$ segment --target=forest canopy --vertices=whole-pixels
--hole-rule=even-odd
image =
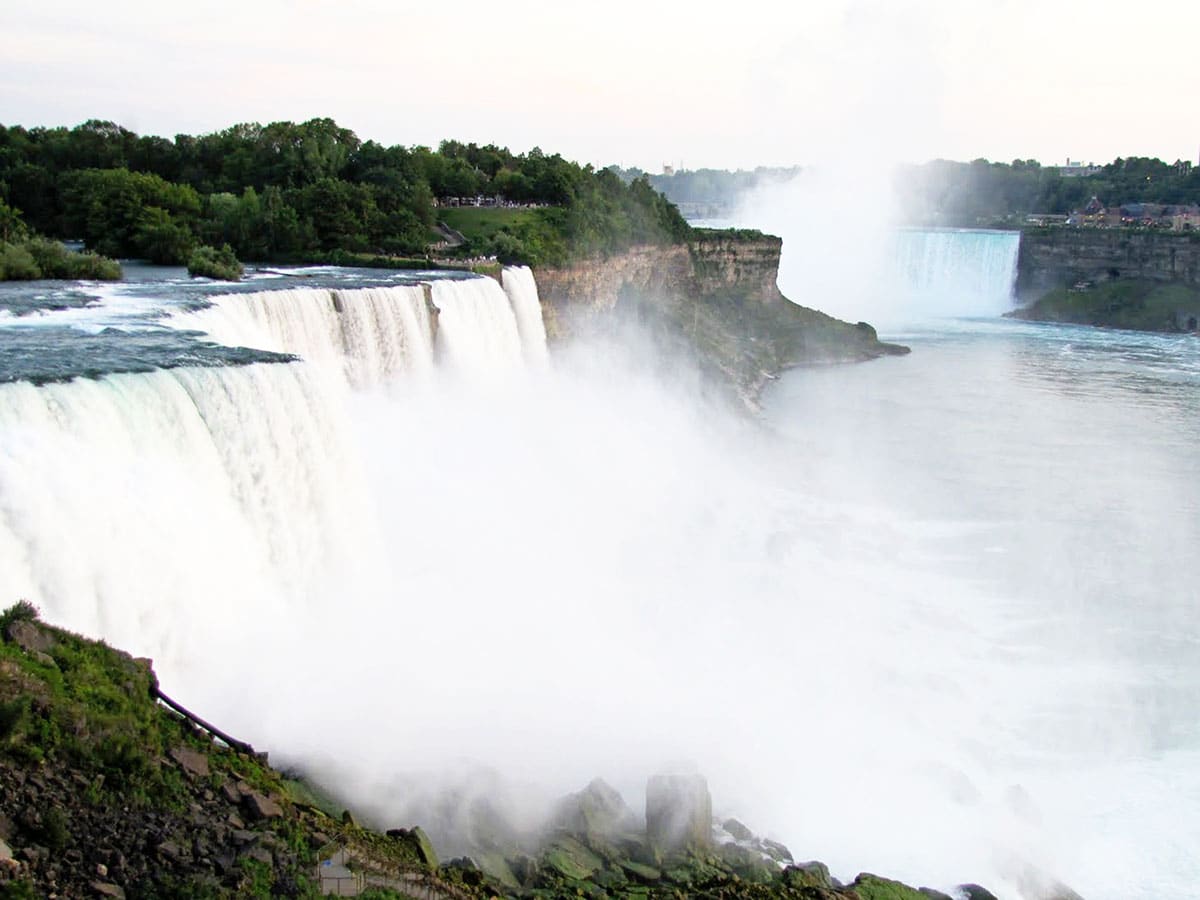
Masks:
[[[72,128],[29,128],[0,125],[0,199],[19,214],[30,229],[48,237],[82,239],[89,249],[111,256],[135,256],[163,263],[184,264],[198,247],[228,245],[240,260],[315,261],[345,253],[422,257],[445,236],[436,229],[439,209],[482,197],[496,208],[519,208],[528,212],[484,237],[468,236],[450,249],[460,254],[495,254],[504,262],[561,263],[578,256],[613,253],[637,243],[671,243],[686,239],[691,230],[676,208],[642,178],[629,183],[610,173],[534,149],[520,156],[498,146],[445,141],[437,148],[391,146],[365,141],[328,118],[303,122],[245,123],[203,136],[178,135],[173,139],[139,135],[109,121],[91,120]]]

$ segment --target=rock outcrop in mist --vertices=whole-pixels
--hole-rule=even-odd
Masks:
[[[861,361],[908,351],[906,347],[880,342],[873,327],[866,323],[850,324],[787,300],[777,286],[782,239],[754,232],[702,231],[687,245],[636,248],[612,257],[575,263],[561,268],[538,268],[536,274],[550,338],[557,339],[613,329],[627,317],[645,326],[706,369],[730,382],[743,399],[753,404],[764,383],[786,369],[804,365]]]

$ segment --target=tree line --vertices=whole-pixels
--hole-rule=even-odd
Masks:
[[[980,159],[967,163],[939,160],[920,165],[901,168],[895,183],[903,217],[909,221],[953,225],[970,225],[1009,221],[1031,214],[1065,215],[1083,208],[1093,196],[1109,206],[1139,202],[1184,205],[1200,203],[1200,169],[1187,162],[1166,163],[1157,158],[1136,157],[1118,158],[1089,175],[1063,175],[1057,166],[1043,166],[1034,160],[1014,160],[1009,164]]]
[[[1058,166],[1043,166],[1035,160],[1017,160],[1007,163],[978,159],[968,163],[943,160],[898,167],[893,181],[895,198],[879,198],[883,202],[897,201],[901,220],[908,223],[951,225],[1010,224],[1032,214],[1065,215],[1083,208],[1093,196],[1109,206],[1141,202],[1180,205],[1200,204],[1200,168],[1179,160],[1171,164],[1155,158],[1133,156],[1117,159],[1089,175],[1062,174]],[[772,188],[801,175],[801,167],[734,171],[699,169],[647,176],[651,185],[679,204],[710,204],[729,212],[747,192]],[[646,175],[638,169],[614,170],[627,180]],[[864,203],[848,183],[845,203]]]
[[[308,261],[338,252],[420,257],[439,236],[434,232],[439,198],[489,196],[506,203],[535,205],[519,224],[462,250],[473,253],[497,252],[505,262],[561,263],[574,256],[617,251],[634,243],[676,242],[691,232],[676,208],[641,179],[627,184],[613,174],[535,150],[519,155],[499,146],[445,141],[437,148],[380,145],[324,118],[301,123],[240,124],[208,135],[142,136],[108,121],[92,120],[72,128],[30,128],[0,125],[0,197],[34,232],[53,237],[82,239],[90,250],[112,257],[139,257],[166,264],[184,263],[198,246],[228,247],[243,261]]]

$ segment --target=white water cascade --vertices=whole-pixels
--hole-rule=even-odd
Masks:
[[[379,579],[382,551],[355,433],[359,389],[435,380],[439,363],[482,381],[546,358],[545,337],[528,325],[540,312],[531,275],[525,269],[518,277],[524,334],[519,333],[513,301],[492,278],[444,279],[432,283],[349,289],[302,288],[223,295],[205,309],[175,314],[172,324],[225,344],[295,354],[301,363],[179,368],[35,386],[24,381],[0,385],[0,598],[35,600],[50,620],[155,656],[167,673],[202,666],[194,644],[208,637],[224,647],[229,635],[213,635],[216,623],[243,615],[251,603],[256,615],[316,615],[336,579],[343,591],[355,577]]]
[[[1019,232],[972,230],[931,230],[901,229],[894,234],[891,282],[908,290],[908,308],[914,316],[994,316],[1012,309],[1020,238]]]
[[[373,552],[374,536],[360,525],[368,496],[349,451],[347,413],[337,381],[311,365],[257,364],[237,367],[197,368],[115,375],[36,387],[23,382],[0,386],[0,586],[0,597],[33,599],[48,620],[156,657],[164,671],[176,675],[202,667],[205,647],[227,647],[230,626],[252,612],[253,618],[312,614],[329,590],[329,573],[351,571]]]
[[[507,267],[502,271],[502,285],[511,302],[527,358],[533,362],[544,362],[547,357],[545,328],[542,309],[535,280],[532,272],[527,266]]]
[[[304,288],[233,294],[217,297],[209,308],[177,315],[174,321],[179,327],[204,331],[218,343],[297,355],[326,369],[340,369],[348,386],[358,388],[378,386],[399,377],[428,377],[439,361],[461,374],[488,375],[520,368],[527,362],[542,364],[547,359],[546,338],[536,286],[530,269],[523,267],[503,270],[504,288],[491,278],[443,279],[424,283],[352,289]]]
[[[375,385],[401,372],[425,373],[433,366],[433,330],[422,284],[343,290],[305,288],[234,294],[216,298],[211,307],[179,317],[182,325],[207,332],[215,341],[228,345],[295,354],[309,361],[341,367],[349,384],[356,386]]]

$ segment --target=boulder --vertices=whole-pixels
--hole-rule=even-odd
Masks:
[[[724,821],[722,825],[725,831],[737,841],[748,841],[752,840],[754,836],[748,827],[739,821],[733,818],[729,818]]]
[[[13,858],[13,854],[11,848],[2,840],[0,840],[0,862],[14,859]]]
[[[594,779],[584,790],[566,797],[559,801],[552,820],[552,826],[576,835],[611,835],[634,827],[634,814],[617,791],[601,779]]]
[[[189,748],[180,747],[170,750],[170,757],[187,772],[193,776],[207,778],[210,774],[208,759],[205,754]]]
[[[126,895],[123,889],[118,885],[106,882],[94,881],[90,885],[97,896],[117,898],[120,900],[125,900]]]
[[[861,900],[926,900],[925,896],[916,889],[897,881],[880,877],[869,873],[860,873],[850,886]]]
[[[555,871],[568,879],[579,880],[586,879],[603,867],[603,860],[574,837],[567,835],[561,835],[552,841],[543,854],[542,861],[544,867]]]
[[[256,821],[283,817],[283,809],[275,800],[255,791],[251,792],[243,798],[242,805],[250,821]]]
[[[957,888],[958,893],[966,900],[999,900],[992,893],[978,884],[969,883],[960,885]]]
[[[706,847],[711,845],[712,813],[711,797],[705,779],[699,775],[658,775],[649,779],[646,792],[646,822],[648,839],[654,846],[666,849],[676,849],[687,846]]]
[[[773,859],[781,864],[794,862],[793,857],[788,848],[781,843],[770,839],[763,839],[761,842],[761,847],[764,852]]]
[[[521,887],[521,882],[501,853],[491,852],[480,853],[477,867],[473,863],[470,859],[464,861],[472,864],[472,868],[477,868],[487,875],[510,890],[519,891]]]
[[[662,874],[660,869],[650,865],[628,860],[620,860],[620,866],[627,875],[643,883],[652,884],[661,880]]]
[[[832,889],[834,885],[828,868],[825,864],[818,861],[810,861],[803,863],[788,866],[783,870],[782,877],[783,882],[790,887],[799,888],[813,888]]]
[[[11,623],[6,630],[5,637],[30,654],[45,653],[52,649],[56,644],[55,639],[36,622],[28,620],[18,620]]]
[[[766,861],[760,853],[753,849],[730,842],[718,848],[718,856],[732,871],[742,879],[754,883],[771,883],[779,870],[771,863]]]
[[[412,850],[414,855],[422,864],[431,868],[437,868],[439,864],[438,858],[431,842],[426,833],[418,826],[411,829],[400,828],[387,830],[386,835],[407,845]]]

